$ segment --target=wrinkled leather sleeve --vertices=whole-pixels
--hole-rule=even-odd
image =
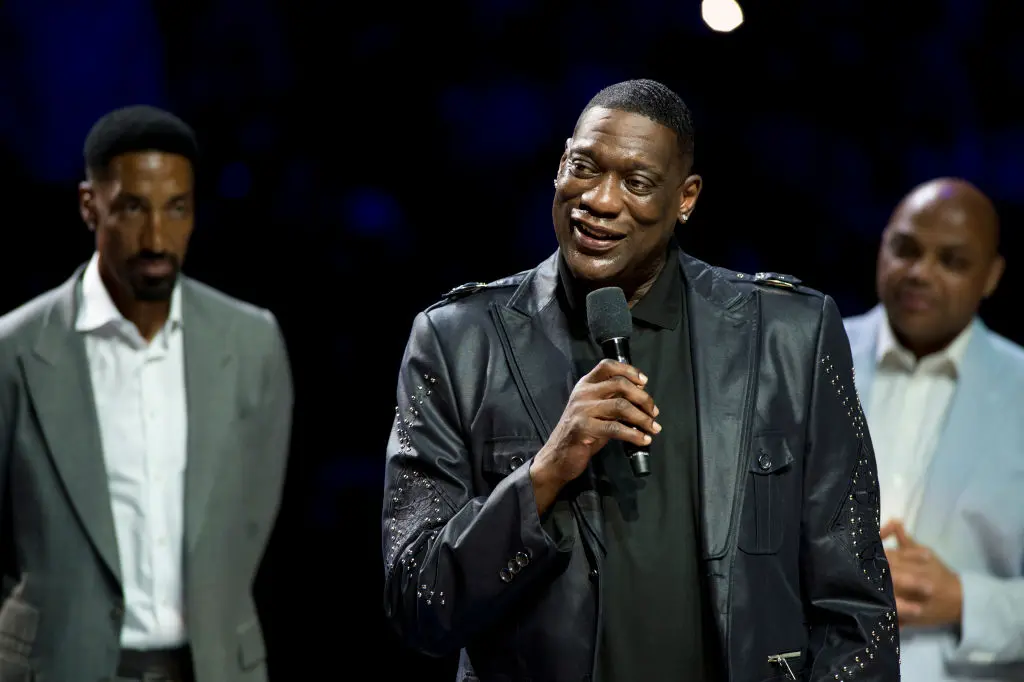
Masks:
[[[855,384],[849,342],[833,299],[824,297],[808,419],[809,433],[805,465],[805,501],[801,552],[803,587],[809,606],[811,681],[868,680],[878,682],[899,681],[899,633],[891,578],[879,534],[879,495],[875,458]]]
[[[460,409],[472,414],[472,391],[459,389],[480,382],[480,376],[467,376],[488,371],[486,349],[452,340],[453,350],[447,356],[428,312],[416,317],[399,373],[395,421],[387,447],[383,516],[383,550],[385,565],[385,614],[407,644],[428,655],[447,655],[465,646],[470,638],[504,615],[531,587],[550,577],[555,558],[571,550],[572,534],[563,534],[557,524],[541,524],[527,465],[520,466],[489,491],[476,490],[473,458],[465,428],[471,417],[461,418]]]

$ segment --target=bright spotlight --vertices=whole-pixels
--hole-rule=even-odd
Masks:
[[[731,32],[743,23],[743,11],[736,0],[703,0],[701,7],[702,17],[710,29],[719,32]]]

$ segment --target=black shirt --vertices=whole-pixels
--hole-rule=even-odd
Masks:
[[[660,411],[657,421],[664,427],[649,445],[651,472],[645,479],[634,478],[620,441],[611,441],[593,460],[604,516],[606,553],[601,584],[602,621],[599,634],[596,682],[632,682],[638,680],[709,680],[705,668],[705,606],[700,564],[697,419],[681,271],[674,243],[664,268],[647,294],[632,307],[633,329],[630,344],[633,364],[650,378],[647,387]],[[590,371],[603,355],[586,330],[585,299],[576,292],[569,268],[560,260],[561,301],[571,322],[573,358],[578,379]]]

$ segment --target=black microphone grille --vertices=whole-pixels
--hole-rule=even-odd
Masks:
[[[586,302],[588,325],[592,337],[600,344],[612,338],[629,338],[632,330],[632,320],[627,301],[621,288],[615,287],[606,287],[592,291],[587,296]]]

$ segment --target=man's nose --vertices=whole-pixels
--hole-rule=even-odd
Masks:
[[[581,197],[581,207],[596,216],[611,217],[617,216],[621,212],[622,202],[621,191],[616,176],[610,172],[601,177],[599,182],[591,186]]]
[[[141,249],[158,253],[164,251],[163,219],[158,213],[151,213],[144,226],[142,231],[139,245]]]

